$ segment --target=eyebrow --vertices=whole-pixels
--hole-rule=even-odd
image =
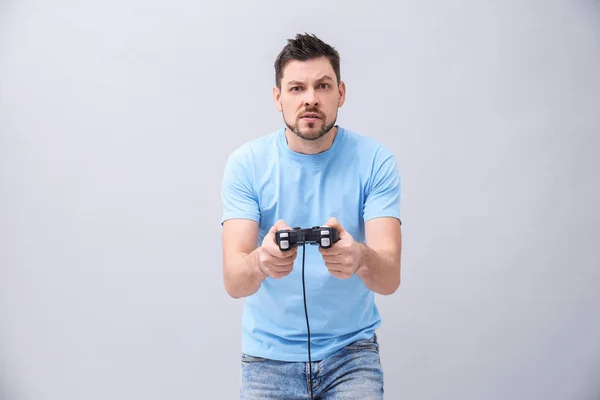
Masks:
[[[324,75],[316,80],[318,82],[326,81],[330,81],[333,82],[333,78],[328,75]],[[286,83],[289,85],[299,85],[303,84],[303,82],[295,80],[293,80]]]

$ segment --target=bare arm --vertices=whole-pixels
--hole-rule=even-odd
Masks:
[[[360,265],[356,272],[366,286],[375,292],[385,295],[393,294],[400,285],[401,277],[401,254],[402,242],[400,221],[395,218],[382,217],[369,220],[365,224],[366,245],[359,242],[360,252]]]
[[[238,298],[250,296],[256,292],[267,276],[276,279],[286,276],[292,272],[297,254],[297,247],[285,252],[281,251],[275,242],[275,232],[280,229],[291,229],[282,219],[276,222],[265,236],[261,245],[257,247],[258,233],[258,225],[255,221],[247,219],[231,219],[224,222],[222,232],[223,272],[225,289],[231,297]]]
[[[249,296],[256,292],[259,288],[266,276],[259,267],[259,249],[257,248],[258,228],[258,223],[252,220],[246,219],[233,219],[224,221],[222,231],[222,244],[223,276],[225,289],[232,298],[239,298]]]

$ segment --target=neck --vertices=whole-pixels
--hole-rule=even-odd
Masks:
[[[315,140],[307,140],[300,137],[288,129],[286,127],[285,134],[288,146],[292,151],[303,154],[316,154],[321,153],[329,149],[332,145],[337,134],[337,126],[335,126],[321,137]]]

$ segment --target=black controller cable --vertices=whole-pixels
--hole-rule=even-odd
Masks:
[[[302,281],[303,289],[304,307],[307,327],[308,337],[308,351],[309,373],[309,378],[308,376],[309,381],[310,399],[313,400],[312,375],[312,365],[310,345],[311,343],[310,332],[310,328],[307,309],[306,293],[305,282],[305,275],[304,271],[305,267],[305,255],[306,251],[305,249],[306,245],[303,245],[302,256]]]

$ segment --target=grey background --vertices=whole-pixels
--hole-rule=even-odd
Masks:
[[[356,3],[276,2],[113,1],[97,2],[6,0],[0,4],[0,396],[1,400],[190,399],[235,399],[238,393],[239,326],[243,301],[228,298],[222,284],[220,242],[220,178],[227,155],[244,142],[282,126],[272,102],[273,60],[287,38],[304,31],[316,33],[340,50],[348,97],[338,123],[382,141],[397,154],[403,181],[403,283],[395,296],[377,298],[384,320],[380,332],[387,399],[505,399],[600,400],[600,314],[599,209],[600,57],[600,9],[598,1],[433,1]]]

